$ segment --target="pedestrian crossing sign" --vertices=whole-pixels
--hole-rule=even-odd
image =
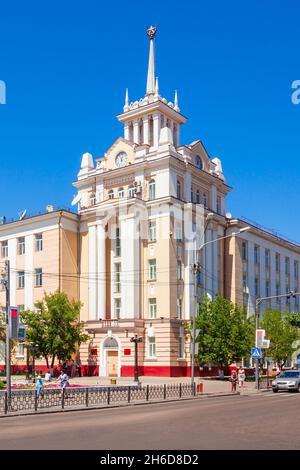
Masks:
[[[251,348],[251,357],[254,359],[261,359],[262,357],[262,348],[254,347],[255,348]]]

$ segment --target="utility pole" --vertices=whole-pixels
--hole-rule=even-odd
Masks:
[[[4,285],[6,292],[6,376],[7,390],[8,406],[10,409],[11,401],[11,369],[10,346],[10,326],[9,322],[10,306],[10,263],[8,259],[5,263],[5,272],[2,281]]]

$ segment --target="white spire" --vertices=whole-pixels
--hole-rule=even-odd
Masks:
[[[158,77],[156,77],[155,88],[155,97],[157,98],[159,95],[159,88],[158,81]]]
[[[178,112],[180,111],[178,104],[178,95],[177,90],[175,90],[175,94],[174,105],[174,110]]]
[[[128,109],[129,111],[129,99],[128,92],[128,88],[126,88],[125,99],[124,111],[125,113]]]
[[[148,65],[147,86],[146,91],[146,95],[155,94],[155,68],[154,47],[154,38],[156,31],[156,27],[150,26],[150,27],[147,31],[147,35],[148,35],[150,39],[149,60]]]

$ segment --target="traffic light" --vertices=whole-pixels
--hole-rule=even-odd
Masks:
[[[26,337],[26,327],[24,324],[23,326],[19,326],[18,333],[18,340],[21,341],[25,341]]]
[[[18,339],[19,321],[19,308],[17,307],[10,307],[9,312],[9,333],[10,339]]]

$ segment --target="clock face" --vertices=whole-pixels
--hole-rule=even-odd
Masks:
[[[121,152],[116,156],[115,161],[116,167],[122,167],[126,165],[127,161],[127,154],[125,152]]]
[[[202,161],[199,155],[198,154],[195,158],[195,165],[200,169],[202,169]]]

